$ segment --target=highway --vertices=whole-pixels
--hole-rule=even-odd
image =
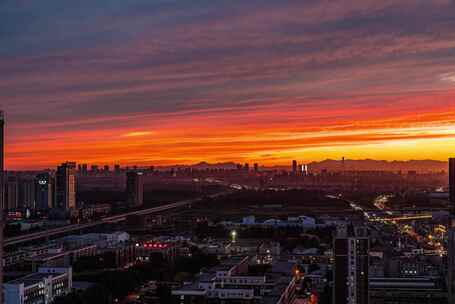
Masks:
[[[109,216],[93,222],[74,224],[42,231],[5,239],[3,243],[4,247],[18,244],[39,239],[79,230],[89,228],[108,223],[112,223],[124,221],[128,216],[135,215],[144,215],[162,212],[194,204],[203,200],[203,198],[197,198],[195,199],[182,201],[146,209],[124,213],[119,215]],[[232,193],[234,191],[228,191],[224,192],[206,196],[212,199]]]

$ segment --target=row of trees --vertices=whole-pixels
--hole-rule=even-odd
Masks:
[[[126,270],[112,270],[97,272],[90,272],[90,270],[95,270],[100,269],[99,257],[94,257],[87,259],[75,267],[83,267],[84,273],[76,276],[75,280],[90,282],[94,285],[81,293],[73,293],[55,300],[54,304],[87,304],[91,303],[104,304],[112,303],[115,299],[120,300],[137,291],[141,286],[150,281],[183,281],[192,279],[202,268],[215,266],[218,262],[217,257],[205,254],[193,248],[191,257],[178,257],[174,264],[157,257],[146,263],[140,263]],[[170,290],[164,286],[160,286],[157,291],[157,295],[160,299],[160,303],[168,303],[170,295]]]

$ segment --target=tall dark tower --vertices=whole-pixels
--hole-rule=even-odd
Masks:
[[[0,212],[0,304],[3,304],[3,262],[2,264],[3,258],[3,239],[4,217],[4,213],[3,215],[4,209],[4,116],[3,111],[0,111],[0,207],[1,205]]]
[[[42,173],[37,175],[36,180],[36,208],[39,210],[48,210],[52,208],[54,204],[54,199],[53,195],[54,191],[54,181],[52,177],[49,173]]]
[[[449,184],[450,204],[450,210],[452,215],[455,215],[455,168],[455,158],[450,158],[449,161]]]
[[[292,173],[293,175],[297,175],[297,167],[298,165],[296,160],[293,160],[292,163]]]
[[[67,211],[76,208],[76,163],[72,162],[66,162],[57,168],[56,177],[56,192],[55,207]]]
[[[368,281],[369,253],[369,238],[365,227],[361,226],[346,225],[337,227],[337,234],[334,240],[334,251],[335,263],[333,271],[335,284],[333,290],[333,304],[369,304]]]
[[[448,225],[448,246],[447,251],[448,271],[447,280],[448,290],[449,304],[455,304],[455,158],[450,158],[449,161],[449,209],[450,211]]]
[[[143,172],[130,171],[128,172],[127,173],[126,189],[127,195],[127,202],[130,207],[135,207],[143,205]]]

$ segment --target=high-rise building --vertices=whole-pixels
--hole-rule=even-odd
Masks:
[[[6,190],[4,196],[5,194],[5,202],[6,210],[13,211],[13,210],[17,210],[19,207],[19,184],[17,176],[11,175],[6,177],[6,183],[5,188]]]
[[[119,164],[115,164],[114,169],[115,175],[120,175],[121,173],[121,168]]]
[[[455,158],[450,158],[449,161],[449,208],[450,212],[448,224],[448,246],[447,250],[448,256],[447,260],[448,264],[448,271],[447,280],[448,290],[449,304],[455,304]]]
[[[134,207],[143,205],[143,174],[142,172],[132,171],[128,171],[127,174],[126,188],[127,196],[127,202],[129,206]]]
[[[104,168],[103,172],[105,173],[103,174],[109,174],[110,170],[110,169],[109,165],[105,165]]]
[[[76,208],[76,163],[72,162],[66,162],[57,168],[56,177],[56,190],[55,207],[64,210],[68,210]]]
[[[5,209],[4,200],[4,116],[3,111],[0,111],[0,261],[3,261],[3,231],[5,219],[4,214],[4,207]],[[3,262],[0,262],[0,304],[3,304]]]
[[[98,165],[92,165],[91,168],[91,173],[95,175],[99,173],[99,169]]]
[[[259,167],[258,163],[255,163],[254,166],[254,172],[257,172],[255,173],[259,172]]]
[[[54,184],[52,176],[48,173],[37,174],[36,181],[36,208],[39,210],[47,210],[53,207],[53,202]]]
[[[451,212],[454,216],[455,214],[455,158],[450,158],[449,161],[449,190],[451,206]]]
[[[293,160],[292,163],[292,171],[293,175],[296,175],[297,173],[298,168],[297,170],[298,165],[296,160]]]
[[[368,285],[369,249],[369,240],[365,227],[356,227],[352,225],[344,225],[337,228],[337,234],[334,240],[334,251],[335,263],[333,272],[335,284],[333,290],[333,304],[369,304]]]
[[[88,173],[88,165],[86,164],[82,164],[81,169],[81,170],[80,174],[84,176],[86,176]]]
[[[33,177],[24,177],[26,178],[21,178],[19,181],[19,207],[25,209],[35,209],[36,205],[35,207],[36,202],[35,197],[36,192],[35,189],[35,178]]]

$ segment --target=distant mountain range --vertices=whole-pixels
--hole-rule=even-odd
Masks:
[[[411,171],[416,171],[420,173],[429,172],[435,172],[448,171],[448,163],[444,161],[430,160],[389,161],[367,159],[361,160],[344,160],[346,161],[336,160],[328,159],[322,161],[309,163],[308,165],[311,171],[319,172],[323,170],[332,171],[340,171],[344,170],[349,171],[400,171],[404,172]],[[200,170],[215,169],[220,169],[229,170],[237,168],[237,163],[232,162],[214,163],[201,162],[193,165],[178,165],[162,167],[158,169],[168,169],[172,168],[177,169],[191,168]],[[261,169],[291,170],[291,165],[287,166],[260,166]],[[254,164],[250,163],[250,168],[252,168]]]
[[[358,171],[367,171],[371,170],[380,171],[400,171],[404,172],[411,171],[416,171],[421,173],[428,172],[435,172],[448,171],[448,162],[432,160],[420,160],[398,161],[390,161],[366,159],[364,160],[345,160],[344,162],[340,160],[332,160],[328,159],[320,162],[313,162],[309,164],[310,169],[314,171],[320,171],[325,169],[329,171],[353,170]]]

